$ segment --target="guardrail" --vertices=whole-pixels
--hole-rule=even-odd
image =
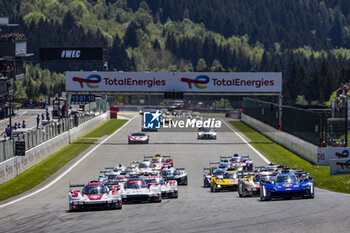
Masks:
[[[25,156],[15,156],[5,161],[0,163],[0,184],[1,184],[13,178],[24,171],[46,158],[53,153],[68,144],[72,141],[78,138],[104,122],[109,119],[109,111],[85,122],[80,125],[58,135],[30,149],[25,152]],[[35,140],[35,138],[40,138],[41,134],[37,134],[31,139]]]
[[[85,122],[90,120],[96,116],[94,113],[90,115],[75,115],[57,121],[45,122],[44,120],[44,125],[40,126],[40,128],[34,128],[28,131],[24,131],[19,134],[14,136],[13,139],[0,142],[0,162],[7,160],[15,156],[14,146],[16,141],[25,141],[26,150],[28,150],[65,132],[68,131],[68,127],[71,129],[80,125]]]

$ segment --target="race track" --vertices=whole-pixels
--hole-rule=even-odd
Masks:
[[[350,226],[350,196],[317,189],[315,191],[315,199],[309,200],[282,200],[266,202],[260,202],[258,198],[239,198],[237,192],[231,192],[211,193],[208,188],[203,188],[203,167],[207,167],[209,161],[217,161],[220,155],[231,155],[236,152],[240,154],[249,154],[257,166],[264,165],[264,161],[233,132],[219,132],[217,141],[197,141],[195,132],[155,132],[151,133],[150,145],[127,145],[127,134],[140,130],[140,117],[138,117],[100,146],[76,167],[55,184],[40,193],[11,205],[0,208],[0,232],[255,232],[349,232]],[[127,165],[132,160],[142,160],[144,154],[151,155],[156,153],[169,154],[174,158],[174,167],[185,167],[189,174],[189,186],[179,186],[179,199],[163,199],[161,203],[123,205],[123,210],[76,212],[72,213],[68,211],[68,197],[69,183],[85,183],[92,179],[96,179],[100,170],[107,166],[113,166],[120,162]]]

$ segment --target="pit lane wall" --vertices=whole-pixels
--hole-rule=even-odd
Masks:
[[[242,121],[248,125],[255,129],[265,136],[269,138],[279,144],[285,147],[291,151],[297,154],[304,159],[314,164],[318,164],[318,158],[317,160],[318,151],[319,147],[316,146],[301,139],[287,133],[278,130],[251,117],[247,115],[242,113]]]
[[[78,138],[84,134],[95,128],[110,118],[109,111],[88,121],[84,123],[77,127],[73,128],[69,131],[63,133],[33,148],[27,151],[26,152],[25,156],[16,156],[1,163],[0,164],[0,184],[10,180],[47,157],[51,154],[60,149],[69,143],[69,139],[72,141]]]

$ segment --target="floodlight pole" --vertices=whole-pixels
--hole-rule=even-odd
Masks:
[[[282,93],[280,93],[279,98],[279,129],[282,129]]]
[[[344,147],[347,147],[348,141],[348,98],[346,95],[345,102],[345,115],[344,113],[345,117],[345,142]]]

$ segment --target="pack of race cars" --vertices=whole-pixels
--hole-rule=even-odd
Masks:
[[[289,168],[285,166],[272,164],[261,167],[253,167],[253,161],[247,156],[240,156],[236,154],[232,156],[221,156],[219,162],[210,162],[209,167],[204,168],[203,181],[203,187],[209,187],[211,192],[216,192],[225,190],[238,192],[239,197],[259,196],[261,201],[268,201],[274,198],[292,198],[296,197],[303,198],[314,198],[314,184],[312,176],[305,171]]]
[[[107,167],[101,171],[97,180],[91,181],[87,184],[70,184],[69,199],[69,209],[72,211],[90,209],[121,209],[123,203],[157,202],[161,202],[163,198],[178,198],[178,185],[188,185],[188,176],[185,168],[175,168],[173,159],[169,156],[157,154],[153,156],[144,156],[144,161],[131,161],[130,166],[126,167],[121,164],[113,167]]]

